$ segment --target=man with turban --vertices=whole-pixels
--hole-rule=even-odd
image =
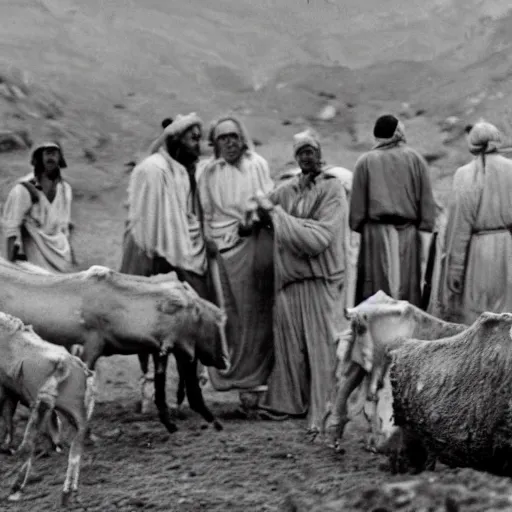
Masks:
[[[481,121],[473,126],[467,136],[469,151],[474,157],[472,161],[456,171],[453,181],[453,201],[449,210],[445,242],[445,253],[441,284],[443,316],[453,321],[469,324],[475,321],[482,312],[489,311],[497,313],[512,311],[512,161],[498,154],[502,139],[500,131],[492,124]]]
[[[72,187],[62,178],[61,170],[67,167],[61,146],[54,142],[47,142],[37,146],[33,152],[31,162],[34,169],[32,173],[19,180],[9,193],[3,210],[3,222],[7,260],[14,262],[27,262],[52,272],[69,272],[73,270],[74,260],[70,239],[72,227],[71,221]]]
[[[188,282],[203,298],[209,298],[206,251],[199,218],[196,193],[196,168],[200,154],[200,143],[202,136],[202,120],[194,113],[186,115],[178,115],[163,131],[151,147],[151,154],[136,166],[132,172],[128,189],[128,216],[125,231],[121,272],[129,274],[147,276],[175,272],[180,280]],[[144,375],[142,385],[143,400],[142,411],[146,409],[150,392],[145,388],[153,378],[149,368],[148,354],[140,354],[139,358]]]
[[[242,237],[239,232],[240,225],[243,221],[248,203],[258,190],[268,193],[274,188],[267,161],[256,152],[245,127],[237,117],[225,116],[213,122],[209,134],[209,141],[214,150],[214,156],[202,165],[198,181],[199,198],[202,209],[205,237],[216,245],[222,265],[219,274],[221,293],[228,317],[227,330],[231,367],[229,371],[221,373],[213,368],[209,370],[211,383],[216,390],[223,391],[234,389],[241,390],[242,404],[248,403],[244,399],[253,391],[261,390],[269,375],[273,356],[272,335],[273,268],[272,263],[272,235],[264,229],[255,230],[250,236]]]
[[[355,164],[350,211],[350,227],[361,234],[356,291],[356,305],[380,290],[397,299],[406,300],[417,306],[421,305],[423,270],[427,259],[431,234],[435,226],[436,208],[427,163],[419,153],[407,145],[402,123],[393,115],[383,115],[376,120],[373,133],[377,143],[372,150],[362,155]]]
[[[270,412],[270,417],[277,419],[288,416],[308,416],[308,430],[315,435],[319,432],[334,378],[336,365],[335,342],[335,323],[345,278],[344,242],[348,207],[345,191],[342,184],[337,178],[322,171],[321,147],[317,135],[308,130],[294,136],[294,156],[301,170],[301,174],[285,182],[268,195],[258,194],[256,199],[260,221],[271,225],[274,238],[275,303],[274,308],[274,366],[268,381],[268,392],[261,398],[260,409]]]

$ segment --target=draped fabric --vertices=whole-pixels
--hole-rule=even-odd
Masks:
[[[170,156],[164,148],[160,148],[159,152],[148,157],[135,167],[132,173],[128,190],[128,219],[126,230],[139,248],[150,258],[157,256],[163,258],[171,265],[201,275],[206,273],[207,267],[204,243],[199,220],[194,211],[194,199],[187,170]]]
[[[72,252],[69,240],[69,230],[71,219],[72,189],[66,181],[60,181],[56,186],[56,194],[54,199],[51,203],[41,189],[33,189],[37,195],[37,201],[33,203],[30,193],[21,182],[28,181],[34,177],[31,173],[18,182],[9,193],[3,210],[3,227],[5,240],[14,236],[19,249],[19,254],[26,256],[28,262],[53,272],[69,272],[73,270],[73,261]]]
[[[496,153],[485,154],[485,169],[483,168],[481,154],[468,164],[458,169],[453,179],[453,192],[454,200],[449,210],[445,241],[445,255],[441,278],[440,290],[443,316],[468,324],[472,323],[484,311],[498,312],[512,312],[512,161]]]
[[[356,290],[356,304],[360,303],[381,290],[397,300],[406,300],[419,307],[421,303],[421,240],[417,229],[411,225],[397,227],[393,225],[377,223],[366,223],[362,235],[358,268],[358,278]]]
[[[336,179],[324,173],[314,176],[300,175],[283,184],[268,196],[276,206],[271,213],[274,236],[274,259],[276,296],[274,311],[274,331],[275,363],[268,382],[268,391],[262,399],[260,408],[274,412],[300,416],[308,413],[308,427],[319,430],[333,381],[336,361],[335,348],[335,324],[337,311],[343,288],[345,265],[344,251],[345,217],[348,213],[347,199],[342,184]]]
[[[273,245],[271,233],[261,230],[243,239],[238,232],[239,223],[243,220],[248,203],[259,189],[268,194],[274,187],[266,160],[253,151],[246,151],[238,165],[231,165],[221,158],[214,158],[202,164],[198,180],[198,192],[203,215],[203,226],[205,237],[213,240],[220,251],[219,257],[222,261],[220,278],[227,316],[227,335],[230,353],[231,369],[227,372],[220,372],[213,368],[209,368],[210,380],[215,390],[222,391],[232,389],[249,390],[266,383],[273,362],[272,327],[273,283]]]

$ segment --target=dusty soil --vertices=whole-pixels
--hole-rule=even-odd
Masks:
[[[461,511],[512,510],[512,487],[509,480],[469,470],[450,470],[446,468],[419,476],[391,476],[387,471],[384,457],[363,451],[361,442],[365,432],[364,421],[358,420],[348,427],[343,453],[337,453],[306,436],[304,420],[277,422],[237,419],[235,412],[238,400],[236,393],[216,393],[207,388],[204,396],[225,426],[221,433],[207,427],[199,416],[185,408],[186,418],[179,421],[179,431],[171,436],[166,432],[153,411],[145,415],[136,413],[139,371],[135,357],[113,357],[100,363],[102,388],[93,422],[94,431],[102,439],[96,444],[86,446],[81,475],[80,503],[72,509],[98,512],[147,510],[184,512],[201,511],[347,511]],[[66,466],[66,451],[37,460],[34,469],[35,481],[28,486],[23,503],[11,504],[5,500],[12,477],[8,473],[17,464],[14,457],[0,455],[1,510],[7,512],[23,511],[40,512],[57,509]],[[177,381],[172,367],[168,386],[169,402],[173,402]],[[25,420],[20,418],[17,435],[20,440]]]

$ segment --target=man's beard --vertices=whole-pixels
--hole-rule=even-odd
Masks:
[[[59,177],[60,179],[60,168],[57,166],[56,166],[51,169],[46,169],[44,174],[45,174],[47,178],[53,181],[58,179]]]

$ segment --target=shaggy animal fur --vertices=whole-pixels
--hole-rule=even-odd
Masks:
[[[512,341],[511,337],[512,314],[483,313],[474,324],[462,332],[453,336],[434,341],[402,340],[391,354],[390,378],[392,383],[395,425],[403,428],[404,443],[400,448],[410,460],[417,451],[412,448],[411,443],[421,441],[426,450],[424,460],[415,462],[417,470],[425,469],[435,458],[451,466],[472,467],[476,469],[512,476]]]

